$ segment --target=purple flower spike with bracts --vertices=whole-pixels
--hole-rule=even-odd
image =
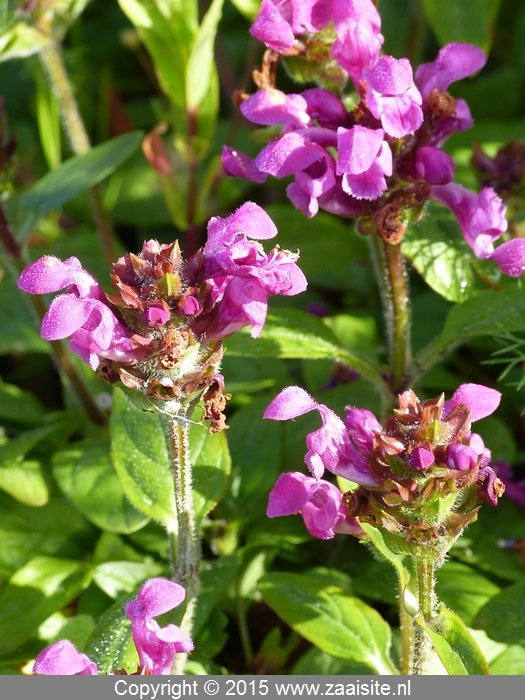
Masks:
[[[79,652],[69,640],[61,640],[53,645],[42,650],[36,659],[33,668],[33,673],[39,675],[98,675],[97,664],[89,659],[85,654]]]
[[[167,579],[161,578],[157,578],[147,581],[141,588],[136,599],[126,605],[126,615],[131,620],[132,637],[138,652],[141,666],[150,671],[154,675],[164,675],[169,674],[176,654],[182,652],[190,652],[194,647],[192,640],[173,624],[161,628],[153,618],[169,611],[181,604],[185,597],[185,591],[183,587]]]

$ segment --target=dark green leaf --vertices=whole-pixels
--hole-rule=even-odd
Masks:
[[[48,557],[37,557],[29,562],[12,576],[10,581],[3,589],[0,595],[0,655],[13,651],[32,635],[40,625],[52,614],[74,600],[88,584],[92,574],[79,562]]]
[[[490,673],[486,659],[465,625],[457,615],[443,605],[440,605],[435,616],[425,624],[421,618],[415,620],[429,633],[435,649],[449,675],[485,675]]]
[[[315,647],[311,647],[295,664],[290,671],[290,675],[368,675],[376,673],[368,665],[356,663],[354,664],[326,653]]]
[[[436,591],[437,597],[458,614],[465,623],[470,626],[475,616],[485,603],[500,591],[500,587],[474,569],[459,562],[451,561],[437,571],[437,578]]]
[[[208,561],[203,561],[201,565],[201,588],[199,594],[198,601],[193,624],[193,633],[197,635],[199,631],[206,623],[207,619],[228,587],[232,582],[236,576],[240,561],[239,554],[235,554]]]
[[[474,44],[484,49],[487,53],[492,42],[494,22],[502,0],[447,0],[443,3],[438,0],[423,0],[423,5],[427,18],[439,41],[443,45],[453,42],[462,42]]]
[[[0,326],[2,330],[0,334],[0,355],[11,353],[37,352],[46,353],[50,352],[49,343],[43,340],[39,335],[36,315],[31,310],[28,295],[18,289],[12,270],[6,267],[3,271],[0,267]]]
[[[132,673],[137,669],[139,661],[135,646],[131,637],[131,623],[125,615],[125,605],[134,595],[125,595],[102,615],[88,642],[86,654],[97,663],[99,674],[106,674],[114,670],[125,668],[128,673]]]
[[[3,422],[10,422],[25,425],[32,425],[38,422],[42,417],[44,413],[43,407],[36,397],[32,393],[22,390],[18,386],[11,384],[7,384],[0,381],[0,420]]]
[[[484,630],[493,640],[509,644],[518,644],[525,645],[525,582],[521,581],[503,590],[489,601],[479,612],[474,621],[473,626]]]
[[[76,443],[71,447],[54,454],[52,462],[54,475],[62,491],[79,509],[89,520],[102,529],[120,533],[129,533],[139,529],[148,521],[147,517],[133,507],[124,494],[109,454],[109,440],[91,439]]]
[[[354,663],[363,664],[381,674],[393,674],[397,673],[388,655],[390,643],[390,628],[377,612],[358,599],[350,596],[338,587],[324,584],[320,581],[296,574],[276,573],[266,575],[260,582],[259,586],[264,599],[288,625],[322,650],[334,656]]]

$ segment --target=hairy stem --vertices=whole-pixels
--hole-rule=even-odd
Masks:
[[[402,675],[408,675],[413,673],[413,669],[415,649],[415,630],[413,617],[407,611],[405,607],[404,593],[404,589],[400,581],[399,606],[399,613],[401,637],[401,654],[400,671]]]
[[[77,102],[75,98],[59,48],[55,43],[40,52],[41,60],[52,90],[56,97],[60,106],[61,119],[73,152],[77,155],[85,155],[91,148],[90,141],[80,114]],[[102,245],[106,258],[110,263],[117,258],[113,242],[113,233],[111,225],[104,211],[98,187],[94,184],[90,189],[90,198],[96,223],[100,233]]]
[[[191,637],[196,600],[199,589],[199,564],[201,555],[193,505],[192,468],[190,457],[188,433],[188,427],[174,419],[167,419],[167,427],[172,460],[172,473],[174,482],[175,502],[177,514],[177,536],[170,534],[172,568],[174,580],[186,589],[186,609],[180,627],[186,635]],[[173,675],[182,673],[186,662],[186,654],[177,654],[172,670]]]
[[[372,254],[382,298],[387,328],[387,334],[389,350],[390,376],[390,385],[392,392],[396,394],[403,391],[406,387],[408,367],[411,360],[410,341],[410,304],[404,259],[399,245],[392,245],[382,240],[376,235],[371,235]]]
[[[435,604],[434,583],[434,564],[426,560],[418,560],[417,565],[418,589],[419,610],[418,614],[422,616],[426,623],[432,618]],[[432,646],[431,641],[427,632],[420,627],[416,627],[414,654],[413,673],[416,675],[425,675],[427,666]]]

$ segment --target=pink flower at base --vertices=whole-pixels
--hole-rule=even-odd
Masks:
[[[401,138],[416,131],[423,121],[423,113],[421,108],[422,98],[420,93],[413,81],[413,75],[410,63],[407,58],[397,59],[390,56],[383,56],[373,68],[364,71],[364,76],[368,83],[368,88],[366,97],[367,105],[374,117],[380,120],[384,131],[389,135],[395,138]]]
[[[173,624],[169,624],[162,628],[153,618],[167,612],[181,604],[185,597],[185,591],[183,587],[167,579],[161,578],[157,578],[147,581],[141,588],[136,599],[127,604],[125,610],[127,616],[131,622],[132,637],[138,652],[141,666],[151,671],[153,675],[169,675],[176,654],[180,652],[191,652],[194,647],[192,640]]]
[[[473,45],[460,43],[451,43],[441,49],[435,61],[420,65],[416,70],[415,78],[424,99],[435,89],[441,92],[447,90],[450,84],[469,76],[482,68],[486,62],[486,57],[482,50]]]
[[[336,169],[336,173],[342,176],[342,187],[345,192],[358,199],[377,199],[387,187],[386,178],[392,175],[392,153],[388,144],[384,139],[384,131],[380,129],[375,130],[360,126],[356,126],[350,129],[339,128],[337,132],[338,146],[338,157]]]
[[[98,366],[100,357],[125,362],[131,362],[141,358],[143,352],[133,345],[126,329],[114,314],[105,299],[104,293],[94,278],[82,268],[80,261],[73,257],[63,261],[51,256],[45,256],[24,269],[18,281],[19,288],[31,294],[41,294],[58,291],[67,287],[67,293],[57,296],[53,301],[43,319],[41,329],[41,336],[46,340],[56,340],[71,337],[70,348],[95,370]]]
[[[79,652],[69,640],[62,640],[42,650],[36,658],[33,668],[33,673],[39,675],[98,675],[97,664],[89,659],[85,654]]]
[[[360,534],[362,529],[355,519],[348,517],[342,503],[342,494],[336,486],[327,481],[306,476],[298,472],[281,474],[269,496],[267,514],[269,518],[296,514],[300,513],[310,534],[319,539],[331,539],[337,531],[347,534]]]
[[[269,239],[276,236],[277,230],[269,216],[256,204],[247,202],[228,218],[215,217],[210,220],[208,227],[208,239],[202,250],[204,263],[203,277],[213,286],[213,299],[216,317],[206,331],[207,339],[221,339],[248,325],[252,325],[252,337],[258,337],[265,322],[269,295],[278,294],[288,296],[298,294],[306,289],[307,283],[305,276],[296,264],[297,254],[275,248],[267,255],[259,243],[248,238]]]

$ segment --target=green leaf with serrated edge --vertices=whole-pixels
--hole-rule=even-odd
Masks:
[[[217,28],[222,12],[223,0],[213,0],[206,13],[199,28],[192,47],[186,70],[186,103],[189,111],[196,112],[209,90],[211,72],[215,68],[214,57],[214,45]]]
[[[139,148],[144,132],[135,131],[114,138],[91,149],[88,153],[70,158],[59,167],[44,176],[26,192],[7,201],[6,208],[19,239],[23,239],[31,230],[35,220],[100,182],[114,171]]]
[[[502,589],[475,569],[460,562],[450,561],[436,572],[436,590],[437,598],[459,615],[464,622],[470,626],[475,616],[484,605]]]
[[[492,41],[495,20],[502,0],[448,0],[444,3],[439,0],[423,0],[423,8],[427,19],[441,45],[456,42],[475,44],[488,52]]]
[[[36,557],[16,572],[0,594],[0,655],[4,655],[17,648],[35,632],[42,622],[76,598],[83,589],[87,587],[91,579],[91,571],[79,562],[49,557]]]
[[[449,675],[490,675],[488,664],[481,650],[463,622],[456,614],[443,605],[439,605],[436,615],[429,621],[425,622],[420,615],[415,621],[418,625],[427,631],[438,655]]]
[[[473,626],[482,629],[493,639],[499,642],[525,645],[525,581],[521,581],[503,590],[486,603],[474,619]]]
[[[110,457],[110,440],[90,439],[75,444],[56,453],[52,460],[53,473],[62,491],[88,519],[103,530],[127,534],[139,529],[148,521],[148,517],[134,507],[124,495],[120,482]]]
[[[230,355],[240,355],[250,357],[269,357],[311,359],[329,358],[352,367],[364,377],[380,386],[384,383],[379,368],[358,352],[343,347],[331,330],[317,317],[299,310],[282,308],[274,311],[268,316],[260,338],[254,339],[249,336],[249,331],[240,331],[226,341],[226,352]]]
[[[471,262],[473,254],[463,239],[457,221],[450,212],[443,207],[430,203],[422,220],[408,227],[401,244],[403,252],[432,289],[449,301],[459,303],[464,302],[469,296],[474,285],[474,274]]]
[[[522,330],[525,325],[525,297],[521,286],[514,281],[510,281],[499,291],[489,290],[479,293],[462,304],[454,306],[449,313],[446,320],[443,332],[421,351],[414,361],[418,376],[426,371],[455,347],[471,338],[478,336],[501,334],[503,330],[512,331]]]
[[[273,573],[263,577],[259,583],[259,588],[266,603],[288,624],[297,632],[322,650],[336,657],[355,663],[361,663],[371,667],[380,674],[398,674],[388,655],[390,643],[390,628],[377,612],[358,599],[348,595],[341,589],[301,575],[285,573]]]
[[[147,515],[161,522],[170,530],[176,529],[177,520],[173,482],[169,450],[161,416],[158,414],[141,411],[133,406],[119,389],[115,389],[112,415],[110,424],[111,430],[111,457],[124,492],[134,506]]]
[[[24,58],[41,51],[51,44],[51,38],[24,22],[19,22],[0,37],[0,62],[18,58]]]
[[[128,673],[132,673],[137,669],[139,662],[137,651],[131,637],[131,622],[125,615],[125,604],[134,598],[133,593],[122,597],[102,615],[88,641],[86,653],[91,659],[97,663],[99,674],[107,674],[112,671],[124,668]]]

